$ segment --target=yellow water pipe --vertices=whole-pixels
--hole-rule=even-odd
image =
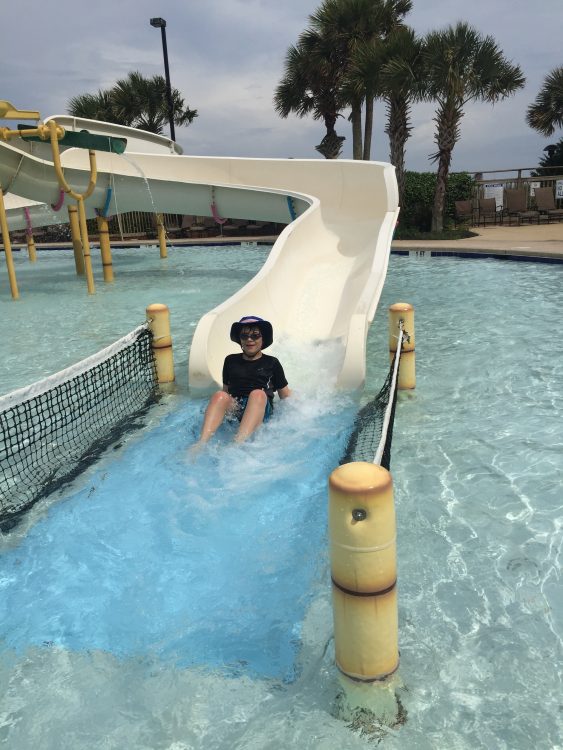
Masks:
[[[95,292],[95,287],[92,268],[90,249],[85,209],[83,198],[82,196],[78,196],[77,202],[80,231],[87,285],[88,293],[93,295]]]
[[[16,109],[11,103],[6,100],[0,100],[0,119],[20,119],[41,120],[39,111],[20,110]]]
[[[95,287],[93,275],[84,201],[91,195],[95,187],[97,179],[97,170],[95,152],[89,149],[90,175],[88,186],[85,192],[81,194],[73,190],[65,179],[61,164],[58,140],[59,134],[59,126],[52,119],[48,124],[50,136],[54,167],[60,187],[69,195],[77,201],[79,223],[87,286],[89,294],[95,294]]]
[[[68,194],[76,200],[88,198],[92,193],[96,185],[97,179],[97,171],[95,151],[89,149],[90,173],[89,185],[83,194],[76,193],[70,186],[65,178],[61,164],[58,138],[60,137],[58,129],[62,130],[64,136],[64,130],[57,125],[55,121],[51,120],[48,124],[53,155],[53,162],[58,181],[61,188]]]

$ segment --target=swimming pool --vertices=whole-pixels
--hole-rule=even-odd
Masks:
[[[3,538],[0,684],[7,686],[0,703],[0,737],[9,747],[76,748],[360,748],[374,745],[331,716],[337,688],[333,666],[326,546],[326,477],[338,462],[356,409],[351,397],[331,392],[331,351],[284,348],[279,353],[300,395],[244,448],[231,446],[225,431],[196,464],[185,464],[184,449],[196,433],[203,406],[185,393],[187,349],[198,316],[240,286],[264,260],[267,248],[172,248],[166,261],[150,250],[115,252],[116,284],[89,298],[74,275],[72,255],[53,255],[33,269],[17,259],[22,303],[2,299],[2,325],[20,351],[9,354],[11,365],[24,353],[23,374],[8,373],[3,393],[91,353],[134,327],[150,301],[170,304],[179,384],[150,415],[150,429],[132,434],[58,498],[35,509],[26,525]],[[562,304],[563,269],[532,264],[392,257],[382,302],[370,335],[368,392],[378,389],[386,369],[386,306],[402,298],[415,304],[417,333],[417,391],[401,395],[396,418],[392,460],[397,510],[402,701],[408,713],[406,724],[385,734],[382,748],[555,748],[560,740],[562,606],[560,592],[563,367],[547,338]],[[51,346],[39,363],[28,354],[54,339],[53,323],[46,306],[64,299],[73,332],[56,358]],[[65,280],[54,266],[69,264]],[[77,331],[94,329],[82,343]],[[20,341],[30,327],[35,341]]]

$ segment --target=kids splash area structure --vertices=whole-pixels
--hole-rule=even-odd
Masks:
[[[183,156],[170,140],[129,128],[62,116],[50,117],[38,128],[0,129],[0,181],[3,190],[33,202],[7,210],[7,229],[23,229],[29,226],[68,221],[67,210],[77,208],[82,230],[82,241],[89,291],[95,291],[88,266],[90,252],[85,230],[85,219],[130,211],[163,212],[209,216],[244,217],[250,213],[259,220],[287,223],[263,268],[245,288],[202,318],[193,339],[190,357],[190,389],[208,389],[213,383],[220,384],[222,362],[233,349],[227,335],[231,322],[254,310],[273,323],[277,337],[299,337],[303,342],[334,340],[340,343],[342,360],[338,384],[347,389],[362,388],[365,377],[365,346],[368,328],[374,316],[385,278],[392,236],[398,213],[398,197],[393,168],[388,164],[343,161],[254,159]],[[0,116],[23,119],[31,113],[19,113],[6,102],[0,108]],[[110,257],[103,264],[109,270]]]
[[[20,297],[9,238],[10,230],[26,229],[31,239],[34,226],[70,222],[77,274],[85,276],[88,294],[95,294],[86,219],[98,218],[101,234],[106,233],[108,216],[130,211],[240,217],[287,224],[258,273],[243,288],[200,318],[192,340],[189,359],[189,392],[203,394],[220,384],[223,358],[236,349],[227,336],[232,322],[251,312],[272,321],[277,338],[311,346],[329,342],[336,362],[336,387],[359,392],[366,377],[366,341],[386,277],[391,240],[399,209],[394,169],[388,164],[340,161],[187,157],[168,139],[125,127],[57,115],[35,125],[0,128],[0,221],[12,298]],[[346,682],[350,708],[366,707],[392,723],[398,719],[391,680],[398,667],[395,524],[390,474],[382,467],[383,445],[372,463],[347,463],[335,470],[330,479],[330,511],[336,662]],[[93,380],[107,382],[100,401],[132,381],[136,392],[123,398],[121,417],[138,396],[146,401],[150,378],[117,375],[109,357],[134,345],[139,359],[148,362],[153,355],[159,383],[175,379],[165,305],[153,305],[146,309],[150,323],[73,369],[62,379],[48,379],[0,398],[0,414],[4,414],[3,472],[14,492],[21,479],[8,467],[12,457],[17,464],[29,441],[18,436],[22,404],[34,399],[42,421],[53,422],[47,393],[58,389],[57,401],[72,410],[78,457],[85,446],[80,444],[80,432],[89,430],[89,410],[71,399],[64,383],[94,371]],[[396,354],[391,371],[400,388],[414,388],[414,371],[398,365],[403,347],[414,363],[414,328],[411,306],[401,303],[391,312],[389,348]],[[19,111],[7,102],[0,102],[0,118],[39,120],[39,113]],[[28,472],[36,483],[56,472],[49,464],[54,454],[46,448],[41,465]],[[105,283],[114,280],[110,245],[100,242]],[[382,431],[391,418],[392,402],[384,410]],[[23,507],[32,505],[33,488]],[[28,242],[30,260],[34,260],[33,244]],[[402,347],[405,323],[409,338]],[[383,689],[375,694],[374,682]]]

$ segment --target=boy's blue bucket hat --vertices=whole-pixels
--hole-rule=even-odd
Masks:
[[[230,334],[230,339],[240,345],[240,334],[243,327],[255,325],[260,331],[262,335],[262,349],[269,347],[273,342],[273,329],[271,323],[257,316],[245,316],[238,321],[232,324]]]

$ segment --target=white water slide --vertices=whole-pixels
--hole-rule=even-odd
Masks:
[[[310,343],[333,341],[342,349],[342,363],[337,382],[340,388],[361,389],[365,379],[365,353],[368,328],[374,316],[386,275],[392,236],[398,213],[398,196],[393,166],[384,163],[340,160],[263,159],[183,156],[169,139],[132,129],[59,115],[55,120],[67,130],[81,130],[128,139],[125,155],[97,152],[98,179],[96,188],[85,204],[89,218],[105,208],[109,215],[131,211],[160,212],[211,216],[213,199],[219,216],[288,224],[276,241],[268,259],[255,277],[234,295],[202,317],[197,326],[190,351],[189,380],[191,390],[207,390],[220,382],[224,356],[238,348],[228,339],[231,322],[251,313],[272,321],[276,335]],[[61,195],[46,143],[26,143],[18,138],[8,144],[0,142],[0,184],[18,201],[7,211],[10,229],[26,228],[26,212],[34,226],[66,222],[68,197],[59,209]],[[85,149],[61,149],[65,179],[76,192],[86,191],[90,164]]]

